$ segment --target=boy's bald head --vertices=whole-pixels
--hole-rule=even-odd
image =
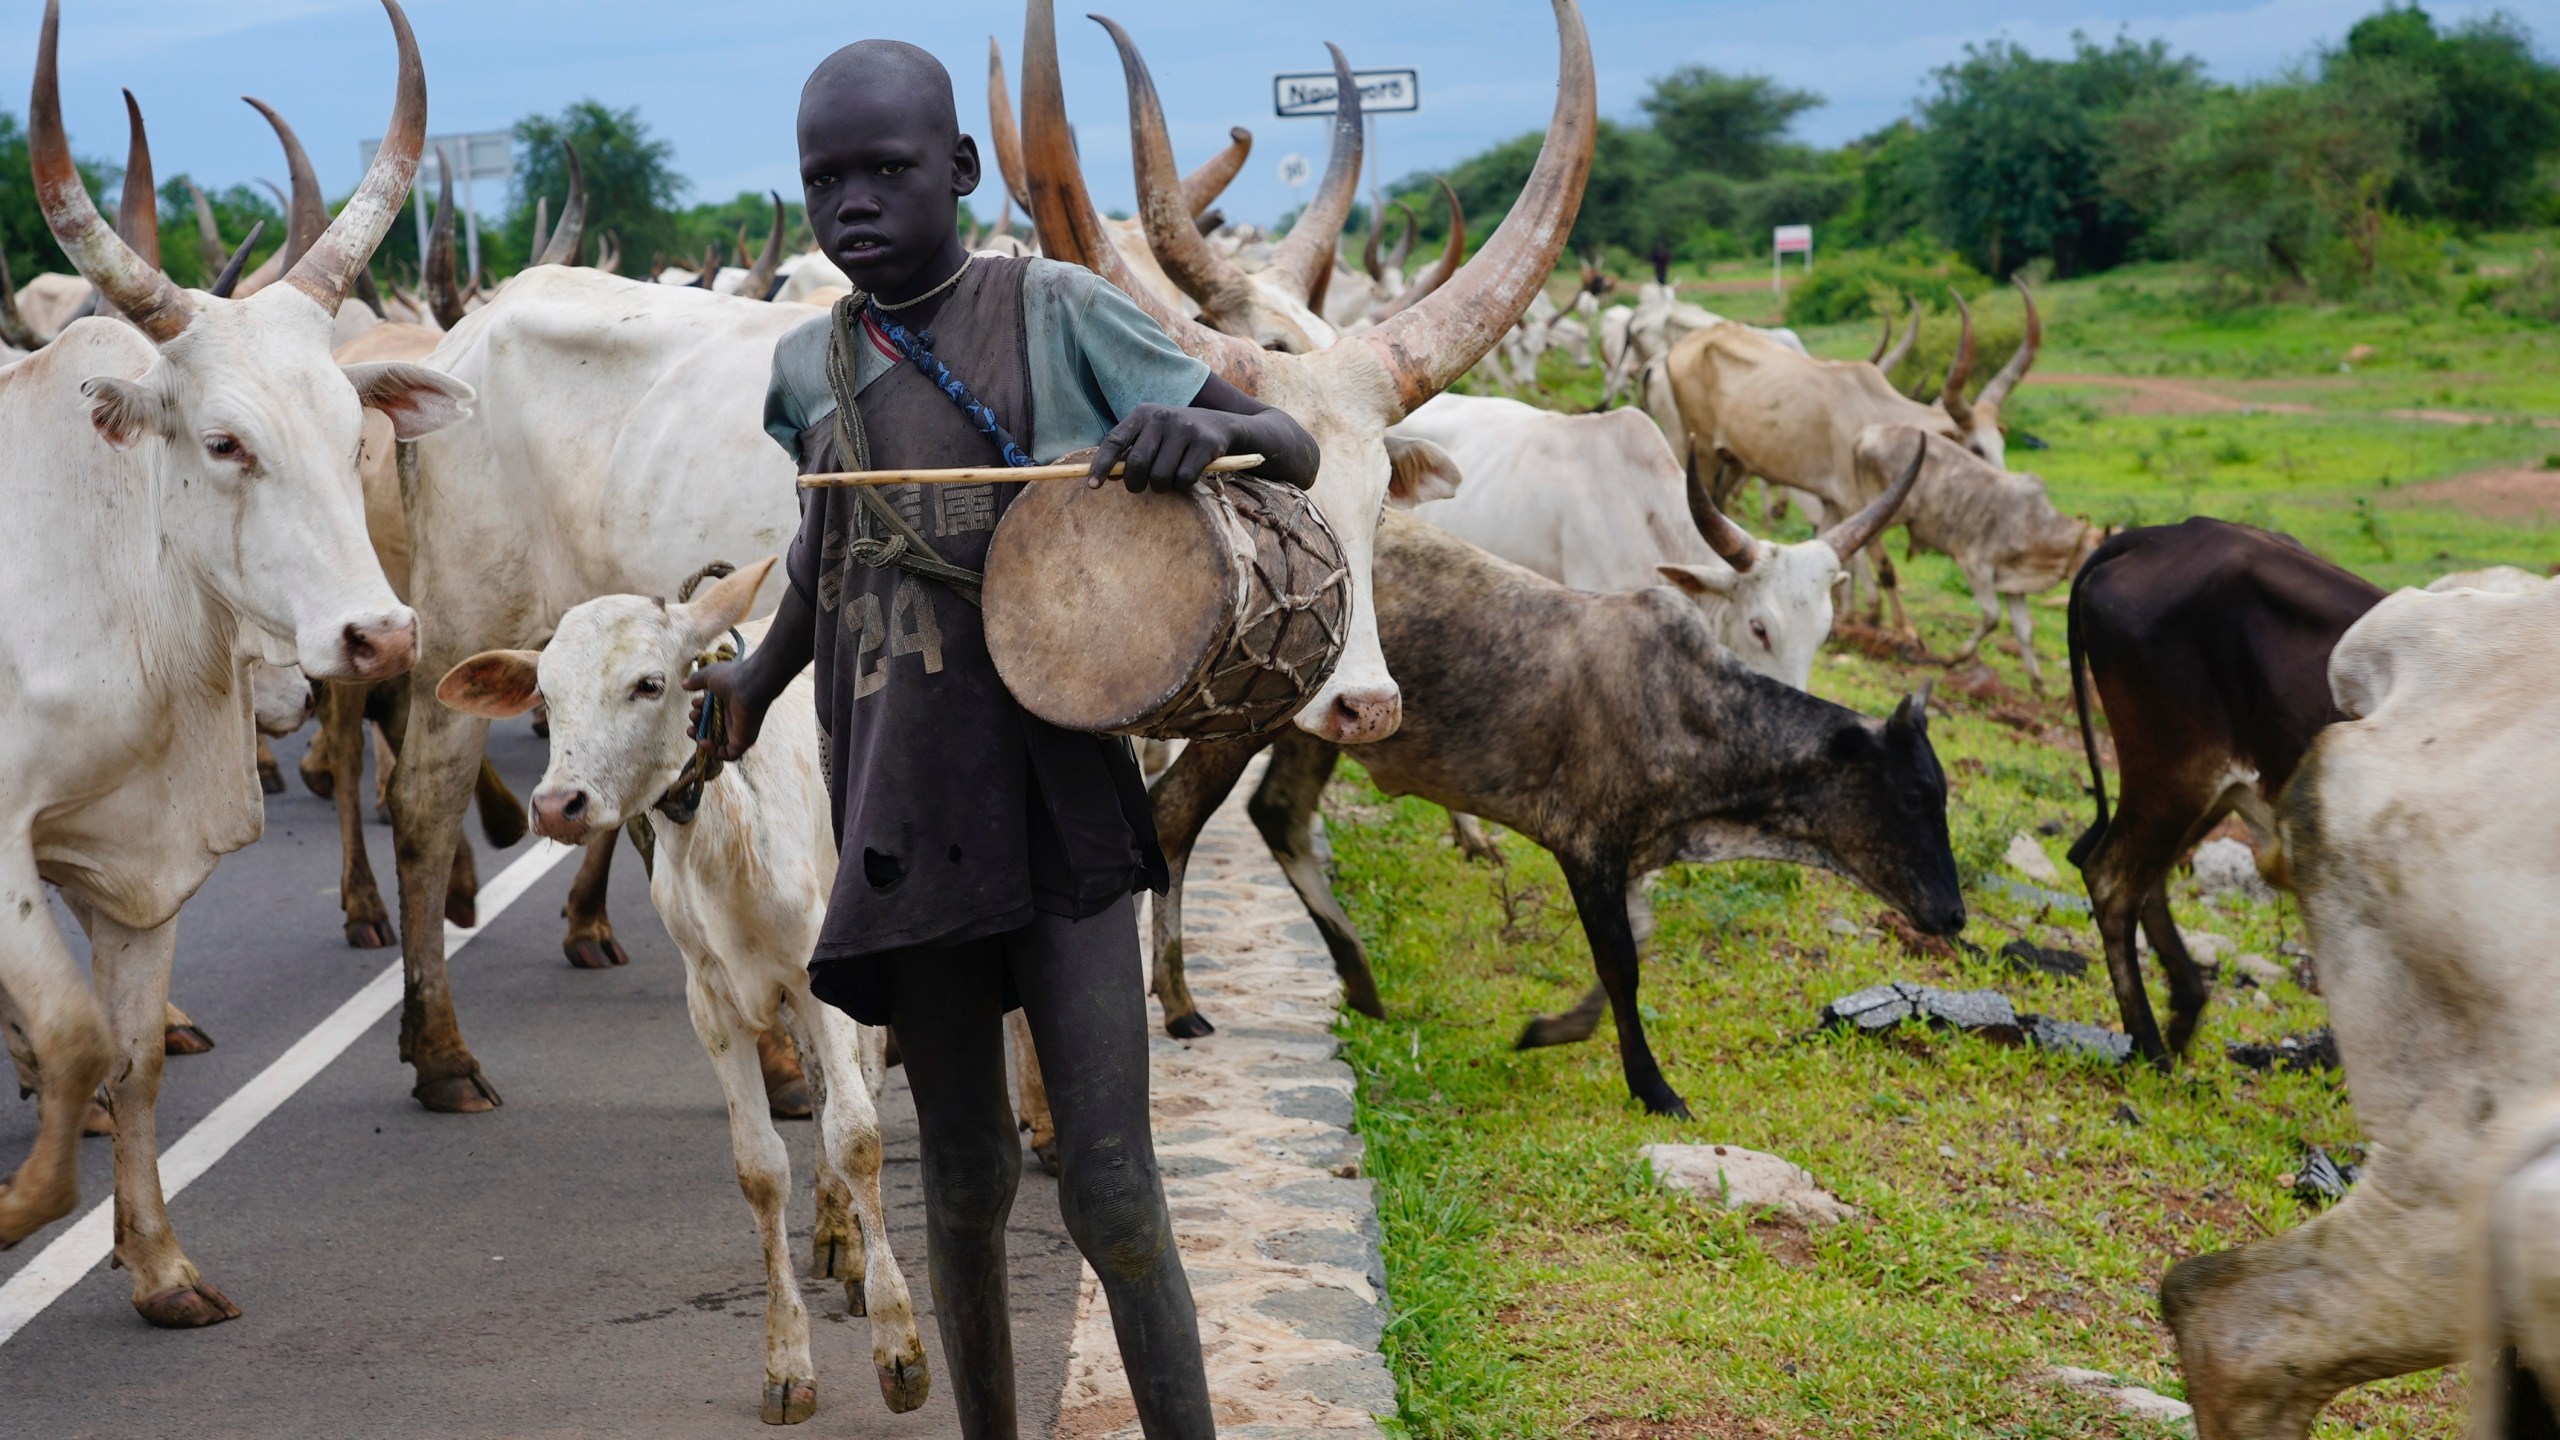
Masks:
[[[960,132],[950,74],[936,58],[911,44],[867,39],[828,55],[804,84],[797,122],[804,195],[810,220],[823,249],[859,286],[893,300],[910,288],[930,288],[967,258],[955,228],[959,200],[976,189],[982,172],[975,143]]]
[[[846,45],[822,61],[805,83],[800,108],[805,122],[813,110],[831,110],[857,94],[872,98],[895,97],[901,109],[920,122],[930,124],[942,136],[956,141],[960,133],[951,78],[942,63],[928,52],[907,42],[873,39]]]

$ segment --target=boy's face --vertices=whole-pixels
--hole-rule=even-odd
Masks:
[[[953,133],[947,87],[938,95],[917,93],[922,78],[886,68],[838,76],[804,93],[798,128],[807,213],[822,250],[863,289],[896,291],[912,278],[930,283],[943,277],[916,274],[955,243],[957,201],[977,188],[981,168],[974,140]]]

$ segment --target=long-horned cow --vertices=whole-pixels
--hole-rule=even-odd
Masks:
[[[384,410],[404,433],[421,436],[468,414],[470,387],[411,364],[339,367],[328,352],[333,316],[407,195],[426,129],[426,83],[415,41],[397,0],[384,0],[399,52],[397,102],[377,159],[340,215],[276,285],[244,301],[181,290],[109,229],[83,188],[63,131],[56,57],[60,0],[48,0],[36,66],[28,136],[38,197],[52,231],[82,274],[126,321],[78,321],[42,352],[0,374],[0,481],[11,493],[0,571],[41,580],[0,619],[0,818],[0,980],[40,1069],[41,1121],[33,1151],[0,1192],[0,1245],[24,1239],[77,1204],[76,1139],[87,1096],[105,1080],[115,1118],[115,1257],[132,1278],[132,1302],[155,1325],[197,1327],[239,1314],[180,1249],[161,1194],[154,1115],[177,912],[222,856],[259,836],[264,807],[251,768],[250,662],[264,660],[327,679],[371,679],[407,669],[418,643],[416,617],[393,596],[367,545],[353,464],[364,410]],[[54,883],[92,939],[92,970],[84,976],[55,929],[41,887]]]
[[[1975,356],[1969,313],[1938,404],[1924,404],[1899,394],[1874,363],[1813,360],[1760,331],[1728,321],[1681,340],[1664,363],[1679,428],[1672,441],[1691,466],[1711,475],[1724,463],[1735,482],[1751,474],[1810,496],[1831,517],[1852,513],[1875,497],[1857,464],[1856,439],[1870,425],[1908,426],[1947,437],[1998,465],[2003,455],[1999,426],[2000,407],[2033,363],[2042,332],[2031,294],[2020,280],[2028,318],[2027,340],[1968,407],[1963,399]],[[1878,565],[1883,585],[1893,586],[1890,565]]]

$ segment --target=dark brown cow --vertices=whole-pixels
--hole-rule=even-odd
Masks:
[[[1615,1020],[1629,1090],[1654,1113],[1689,1113],[1650,1053],[1636,999],[1645,918],[1640,879],[1672,862],[1767,858],[1827,868],[1871,890],[1932,935],[1958,932],[1966,917],[1946,828],[1946,783],[1926,734],[1925,702],[1914,696],[1885,721],[1873,720],[1751,672],[1720,647],[1694,605],[1670,587],[1614,595],[1574,591],[1495,558],[1404,513],[1389,511],[1379,528],[1373,574],[1383,649],[1403,695],[1403,726],[1358,751],[1373,780],[1389,794],[1411,794],[1509,826],[1552,851],[1563,868]],[[1339,752],[1301,731],[1281,737],[1251,813],[1331,946],[1353,1008],[1381,1014],[1364,951],[1324,877],[1313,847],[1311,820]],[[1181,979],[1179,878],[1194,840],[1262,741],[1192,745],[1157,784],[1155,811],[1175,886],[1158,904],[1156,985],[1173,1034],[1207,1033]]]
[[[2272,806],[2318,732],[2337,718],[2326,668],[2339,637],[2384,595],[2367,581],[2318,558],[2291,537],[2199,516],[2178,525],[2128,530],[2097,547],[2075,580],[2067,619],[2074,697],[2093,780],[2097,819],[2069,852],[2087,885],[2126,1030],[2141,1054],[2165,1070],[2190,1042],[2205,1007],[2207,988],[2171,917],[2165,882],[2178,857],[2236,810],[2262,839],[2273,836]],[[2157,953],[2169,985],[2171,1021],[2164,1045],[2133,948],[2137,920]],[[2111,817],[2090,712],[2093,686],[2114,738],[2120,781],[2118,805]],[[2279,886],[2288,883],[2262,843],[2261,867]]]

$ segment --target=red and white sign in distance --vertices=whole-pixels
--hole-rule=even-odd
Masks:
[[[1774,227],[1774,252],[1778,254],[1799,253],[1811,253],[1813,246],[1813,231],[1810,225],[1799,224]]]

